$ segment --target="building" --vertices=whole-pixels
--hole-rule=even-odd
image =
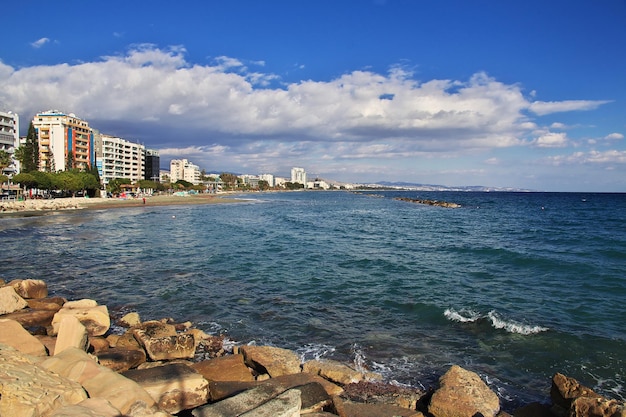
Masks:
[[[261,174],[259,177],[260,180],[262,180],[266,181],[269,185],[270,187],[274,187],[275,185],[274,175],[272,174]]]
[[[145,152],[145,174],[144,178],[151,181],[160,182],[160,158],[158,150],[146,149]]]
[[[66,114],[57,110],[50,110],[37,114],[33,120],[33,125],[37,132],[39,147],[39,169],[43,171],[63,171],[69,168],[76,168],[86,170],[95,165],[94,135],[87,122],[77,117],[72,113]]]
[[[126,140],[122,138],[96,133],[95,135],[96,159],[96,163],[102,184],[106,186],[112,179],[128,179],[134,184],[145,178],[145,148],[143,145]]]
[[[293,167],[291,170],[291,182],[293,183],[297,183],[301,184],[304,186],[308,185],[307,184],[307,177],[304,168]]]
[[[4,112],[0,111],[0,150],[5,151],[13,157],[14,151],[19,145],[19,115],[12,112]],[[9,176],[19,171],[19,167],[17,162],[14,160],[8,167],[3,167],[1,174]]]
[[[183,180],[196,185],[200,184],[201,180],[201,172],[199,167],[190,162],[186,159],[179,160],[171,160],[170,165],[170,180],[172,184],[180,180]]]

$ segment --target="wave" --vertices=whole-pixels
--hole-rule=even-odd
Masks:
[[[463,309],[459,311],[452,309],[446,309],[444,312],[444,316],[449,320],[462,323],[472,323],[480,321],[489,321],[494,329],[500,330],[504,330],[510,333],[525,335],[530,335],[540,333],[549,330],[547,327],[526,324],[502,318],[494,309],[485,315],[479,313],[472,310]]]

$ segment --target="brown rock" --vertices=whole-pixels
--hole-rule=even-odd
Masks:
[[[19,280],[14,280],[9,283],[22,298],[27,299],[42,299],[48,297],[48,289],[46,284],[43,280],[27,279],[22,280],[18,279]]]
[[[344,402],[343,409],[346,414],[341,417],[424,417],[421,412],[387,404],[372,404],[364,403]]]
[[[124,327],[130,327],[139,325],[141,322],[139,314],[136,312],[132,312],[125,315],[116,322],[121,326]]]
[[[120,411],[115,408],[109,401],[101,398],[89,398],[75,405],[65,406],[57,409],[48,417],[120,417]]]
[[[133,331],[137,331],[142,332],[144,337],[152,338],[152,337],[156,338],[160,337],[173,336],[177,334],[175,326],[171,324],[166,323],[159,321],[151,320],[153,321],[147,321],[140,324],[131,328]]]
[[[554,404],[566,410],[569,410],[572,403],[576,398],[585,397],[596,398],[601,396],[589,388],[582,385],[575,379],[559,373],[557,373],[553,376],[550,394],[553,404]]]
[[[61,297],[49,297],[51,298],[33,299],[27,299],[28,307],[32,309],[39,310],[49,310],[58,311],[63,305],[67,300]]]
[[[161,409],[173,414],[188,409],[194,408],[207,403],[208,399],[208,382],[198,373],[190,367],[184,364],[174,363],[147,369],[138,370],[138,369],[127,371],[123,373],[124,376],[131,379],[136,382],[151,395]]]
[[[464,369],[454,364],[439,380],[440,386],[435,392],[431,399],[428,411],[436,417],[470,417],[474,416],[478,413],[485,417],[492,417],[496,416],[500,409],[499,399],[495,393],[489,389],[476,373]]]
[[[56,355],[66,349],[71,347],[83,350],[87,350],[87,330],[75,316],[65,316],[59,325],[58,333],[54,351]]]
[[[96,355],[100,364],[116,372],[123,372],[133,368],[135,368],[146,361],[146,354],[144,350],[117,348],[110,348],[96,353]]]
[[[96,353],[104,351],[110,348],[109,341],[103,337],[99,336],[92,336],[88,338],[88,352],[92,352]]]
[[[131,349],[143,349],[143,348],[139,341],[135,337],[133,329],[128,329],[124,334],[120,336],[116,336],[112,335],[107,337],[112,346],[117,347]],[[112,340],[112,336],[117,339],[114,341]]]
[[[402,387],[395,385],[378,382],[374,382],[360,381],[362,382],[348,384],[344,386],[344,392],[343,396],[353,401],[358,402],[374,404],[386,404],[395,405],[404,408],[416,410],[417,403],[424,394],[424,392],[416,388]]]
[[[90,336],[99,336],[105,334],[108,330],[110,326],[110,319],[107,306],[103,305],[91,305],[96,301],[90,300],[80,300],[76,301],[68,301],[54,316],[52,322],[52,335],[57,335],[61,321],[68,316],[75,316],[85,327]]]
[[[591,398],[593,397],[577,397],[571,404],[569,416],[572,417],[622,417],[626,416],[626,410],[623,403],[620,403],[615,400],[611,400],[601,397]]]
[[[357,371],[345,364],[337,361],[329,360],[312,360],[303,364],[303,372],[305,372],[320,376],[333,382],[343,385],[351,383],[356,383],[363,380],[366,376],[361,372]]]
[[[57,310],[44,310],[24,309],[26,310],[17,311],[13,313],[5,315],[4,318],[9,318],[18,322],[25,328],[33,328],[37,327],[46,328],[51,327],[52,320]]]
[[[293,388],[299,390],[301,393],[300,397],[301,399],[301,414],[309,414],[315,412],[321,412],[328,408],[332,405],[332,398],[325,390],[322,385],[316,382],[312,382],[307,384],[298,386]]]
[[[6,286],[1,288],[0,289],[0,315],[11,313],[26,308],[28,304],[22,297],[18,295],[12,286]]]
[[[87,398],[85,391],[79,384],[66,378],[37,366],[32,356],[23,354],[11,347],[0,344],[0,417],[37,417],[50,414],[56,409],[60,407],[79,403]]]
[[[244,356],[244,360],[247,365],[261,374],[265,373],[269,374],[272,378],[283,375],[300,373],[300,359],[295,353],[289,350],[270,346],[242,346],[240,349]]]
[[[41,342],[22,327],[17,321],[8,319],[0,319],[0,344],[4,344],[12,347],[25,354],[36,356],[47,356],[47,352],[45,347]]]
[[[192,365],[193,368],[204,376],[208,381],[254,381],[254,378],[249,368],[245,365],[243,355],[235,354],[216,358],[199,362]]]
[[[142,332],[135,330],[133,333],[145,350],[150,359],[154,361],[180,359],[190,359],[194,357],[195,351],[195,343],[193,335],[184,333],[172,336],[156,337],[148,337]]]

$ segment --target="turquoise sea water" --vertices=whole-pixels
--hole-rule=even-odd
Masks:
[[[8,279],[28,277],[45,279],[54,293],[73,299],[93,298],[110,307],[137,310],[144,319],[172,318],[191,321],[208,332],[224,334],[235,343],[269,344],[296,350],[304,359],[326,357],[347,361],[383,374],[387,380],[427,388],[453,363],[479,373],[501,396],[505,409],[548,397],[551,375],[562,372],[613,398],[625,399],[626,335],[626,194],[407,192],[296,192],[246,194],[238,204],[145,207],[67,212],[27,218],[0,218],[0,235],[3,251],[2,277]],[[452,201],[463,205],[461,209],[447,209],[393,200],[396,196]]]

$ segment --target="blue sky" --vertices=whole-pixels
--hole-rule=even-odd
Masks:
[[[9,17],[0,27],[0,108],[20,113],[24,135],[29,121],[38,111],[53,109],[74,113],[102,132],[145,144],[160,151],[163,167],[173,158],[186,158],[208,171],[287,175],[292,166],[303,166],[309,174],[344,182],[401,181],[452,186],[478,185],[552,191],[626,191],[626,0],[587,1],[347,0],[126,2],[24,1],[11,4]]]

